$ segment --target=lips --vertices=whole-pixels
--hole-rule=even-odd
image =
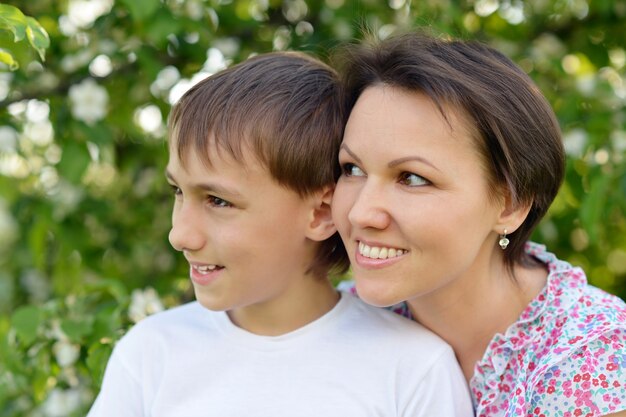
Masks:
[[[209,285],[213,282],[218,279],[225,267],[219,265],[213,264],[190,263],[190,277],[193,282],[198,285],[203,286]]]

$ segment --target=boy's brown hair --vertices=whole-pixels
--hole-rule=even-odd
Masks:
[[[204,79],[186,92],[173,108],[169,117],[170,139],[175,139],[177,153],[183,165],[189,152],[197,152],[206,165],[211,166],[211,151],[225,152],[237,160],[243,161],[243,150],[249,150],[262,163],[277,182],[305,197],[329,185],[334,185],[339,175],[337,156],[347,116],[343,110],[340,83],[335,70],[302,52],[275,52],[256,56]],[[339,235],[335,233],[331,238],[321,242],[317,256],[308,270],[316,275],[324,276],[332,269],[339,273],[347,271],[349,261]]]

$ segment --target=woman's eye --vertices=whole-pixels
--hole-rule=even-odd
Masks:
[[[209,194],[208,199],[210,205],[216,207],[232,207],[231,203],[225,200],[215,196],[210,195]]]
[[[364,172],[357,166],[351,163],[347,163],[342,165],[342,174],[348,177],[352,177],[357,176],[355,177],[365,176]]]
[[[427,185],[431,183],[424,178],[416,174],[408,172],[405,172],[401,174],[399,182],[404,185],[412,187]]]

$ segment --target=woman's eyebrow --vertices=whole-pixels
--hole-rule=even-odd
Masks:
[[[420,156],[406,156],[408,157],[404,157],[397,159],[396,159],[388,163],[388,167],[391,168],[408,161],[417,161],[425,164],[430,166],[438,171],[441,171],[437,167],[425,158],[424,158]]]
[[[342,149],[346,151],[354,160],[360,164],[362,164],[362,162],[360,158],[351,150],[350,149],[346,144],[342,143],[340,146],[340,150]]]
[[[388,163],[388,167],[392,168],[402,163],[409,161],[417,161],[425,164],[430,166],[438,171],[441,171],[436,166],[425,158],[420,156],[408,156],[393,160]],[[340,148],[346,151],[354,160],[360,164],[362,164],[361,159],[345,144],[341,144]]]

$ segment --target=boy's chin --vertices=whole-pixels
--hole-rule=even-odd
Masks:
[[[209,310],[214,311],[224,311],[228,310],[232,308],[228,303],[225,303],[221,300],[217,300],[213,297],[208,296],[198,289],[194,288],[195,297],[197,302],[203,307]]]

